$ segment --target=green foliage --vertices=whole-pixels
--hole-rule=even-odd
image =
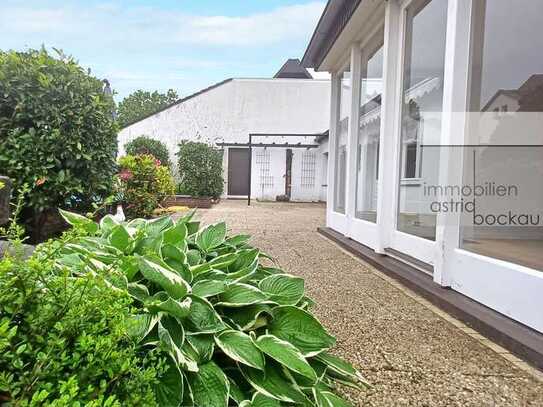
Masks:
[[[91,407],[110,406],[156,406],[154,387],[166,373],[165,359],[156,350],[143,352],[141,346],[127,334],[132,315],[132,301],[126,290],[115,287],[123,279],[112,270],[107,270],[89,259],[80,264],[75,261],[76,254],[58,261],[58,253],[66,250],[75,239],[86,233],[89,223],[76,216],[69,216],[70,221],[81,223],[82,227],[58,240],[41,245],[30,259],[25,261],[17,257],[4,257],[0,262],[0,404],[7,402],[14,406],[70,406],[83,405]]]
[[[270,257],[248,244],[249,236],[227,236],[226,224],[220,223],[200,229],[190,214],[176,221],[166,217],[150,220],[137,219],[120,224],[110,216],[104,217],[93,239],[83,238],[59,252],[58,263],[69,263],[82,273],[91,272],[94,264],[117,272],[110,274],[123,276],[122,285],[133,298],[137,309],[130,332],[132,337],[150,349],[160,350],[168,354],[168,371],[162,375],[155,392],[161,405],[190,407],[265,406],[285,406],[298,404],[306,406],[348,406],[336,393],[337,384],[361,387],[366,385],[364,379],[349,363],[328,353],[336,341],[312,314],[309,308],[312,301],[305,296],[303,280],[263,263]],[[77,227],[90,230],[87,220],[65,217]]]
[[[179,189],[185,194],[197,197],[206,197],[219,198],[223,191],[222,163],[223,157],[222,151],[215,148],[204,143],[185,141],[179,144],[178,159],[178,169],[181,182]]]
[[[128,155],[152,155],[162,163],[160,164],[167,167],[171,167],[171,163],[169,157],[169,153],[167,148],[165,144],[158,140],[156,140],[146,136],[140,136],[125,144],[125,150]]]
[[[111,96],[104,94],[102,81],[90,75],[72,59],[61,54],[56,59],[42,49],[25,52],[0,52],[0,170],[14,181],[14,190],[18,189],[25,183],[31,186],[22,220],[38,227],[40,214],[51,208],[66,207],[84,210],[94,201],[98,201],[110,193],[116,168],[115,158],[117,149],[117,127],[113,118],[114,102]]]
[[[119,103],[117,114],[118,121],[121,128],[125,127],[147,116],[152,114],[173,103],[179,98],[177,93],[174,89],[170,89],[164,94],[157,91],[152,92],[140,90],[136,91],[125,98]]]
[[[156,209],[166,196],[174,194],[175,190],[175,186],[174,181],[169,169],[158,162],[156,158],[151,155],[127,155],[119,159],[119,163],[120,171],[118,176],[120,193],[122,194],[124,202],[123,207],[128,218],[143,217],[150,217],[155,209]]]

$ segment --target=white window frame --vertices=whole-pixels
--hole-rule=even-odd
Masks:
[[[440,216],[438,218],[438,236],[441,242],[437,256],[439,263],[438,274],[434,276],[434,280],[482,303],[487,306],[543,333],[543,295],[543,272],[514,263],[474,253],[460,248],[460,216]],[[455,19],[449,22],[451,34],[447,36],[450,50],[447,57],[446,74],[451,79],[445,92],[447,96],[445,100],[448,114],[445,122],[443,144],[465,144],[467,140],[467,125],[466,115],[462,116],[451,112],[467,111],[470,90],[469,75],[471,67],[472,27],[472,18],[475,7],[483,5],[483,0],[479,3],[463,0],[448,0]],[[447,184],[461,183],[463,163],[459,163],[456,158],[450,162],[442,162],[440,170],[440,182]]]
[[[436,241],[434,242],[401,232],[396,229],[399,186],[402,181],[400,167],[401,109],[405,22],[405,8],[414,0],[388,0],[386,4],[384,36],[383,95],[381,110],[377,225],[353,217],[355,198],[356,174],[356,156],[358,141],[359,94],[353,91],[347,155],[348,168],[346,186],[346,215],[333,212],[336,146],[338,82],[338,68],[332,75],[332,95],[329,162],[328,185],[327,225],[341,233],[372,248],[378,253],[387,254],[386,248],[391,248],[434,266],[433,278],[436,283],[453,289],[487,306],[543,333],[543,295],[543,272],[508,262],[470,252],[460,248],[460,215],[437,214],[436,223]],[[469,82],[472,10],[477,2],[470,0],[448,0],[442,118],[440,141],[442,145],[464,145],[466,141],[467,110]],[[457,155],[443,153],[439,159],[439,183],[445,185],[462,184],[463,159]],[[349,52],[354,89],[358,79],[357,64],[362,65],[365,44],[353,44]],[[358,37],[370,38],[364,26],[365,33]]]
[[[394,146],[389,147],[388,155],[394,164],[392,189],[387,196],[390,201],[386,212],[390,217],[392,221],[388,223],[388,229],[382,232],[387,235],[383,240],[383,249],[389,248],[395,250],[429,265],[433,267],[435,272],[437,239],[432,241],[397,230],[398,220],[398,209],[401,185],[412,184],[418,184],[419,180],[415,178],[407,179],[403,177],[405,169],[401,167],[402,163],[402,150],[401,146],[402,134],[402,123],[403,93],[405,46],[405,37],[407,25],[407,8],[418,0],[404,0],[402,1],[390,1],[388,11],[391,16],[389,24],[396,24],[399,28],[397,44],[390,43],[391,51],[397,53],[396,76],[396,89],[394,93],[395,100],[392,107],[394,120],[394,127],[389,134],[393,134]],[[445,68],[447,65],[447,48],[449,44],[447,40],[445,54]],[[447,18],[447,25],[449,22],[450,2],[455,0],[449,0],[449,8]],[[443,138],[443,122],[441,138]],[[445,83],[448,78],[444,75]],[[420,159],[416,163],[420,166]]]

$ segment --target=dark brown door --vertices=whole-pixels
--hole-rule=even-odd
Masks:
[[[292,149],[287,149],[286,152],[286,161],[285,182],[285,195],[289,198],[291,198],[291,194],[292,174],[292,159],[293,155],[292,153]]]
[[[237,196],[247,196],[249,192],[249,156],[250,150],[246,148],[230,148],[228,152],[228,195]]]

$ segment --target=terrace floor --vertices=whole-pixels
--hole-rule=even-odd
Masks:
[[[435,307],[370,266],[351,256],[318,234],[315,229],[324,224],[325,207],[319,204],[265,203],[254,202],[249,208],[245,201],[224,201],[210,210],[200,210],[199,215],[205,224],[225,219],[230,231],[253,234],[253,244],[276,258],[283,270],[306,278],[306,291],[317,303],[314,310],[323,323],[338,339],[335,352],[355,364],[373,385],[373,389],[363,392],[347,390],[345,395],[355,406],[543,406],[543,375],[509,353]]]

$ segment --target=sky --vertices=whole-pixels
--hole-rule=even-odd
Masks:
[[[170,88],[175,89],[182,97],[230,77],[273,77],[287,58],[301,58],[325,5],[325,0],[77,0],[0,0],[0,49],[20,51],[40,47],[63,49],[64,53],[72,56],[99,78],[107,78],[116,92],[118,101],[137,89],[165,91]]]

